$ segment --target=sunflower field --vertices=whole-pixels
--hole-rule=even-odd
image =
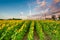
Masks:
[[[60,40],[60,21],[48,20],[0,20],[0,40],[56,40]],[[35,37],[34,39],[35,35],[34,33],[36,33],[37,37],[36,35],[36,39]],[[37,38],[38,37],[38,39]]]

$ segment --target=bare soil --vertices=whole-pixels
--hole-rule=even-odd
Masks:
[[[35,30],[34,32],[34,40],[39,40],[39,38]],[[23,38],[23,40],[27,40],[28,31]]]
[[[35,30],[34,32],[34,40],[39,40],[39,38]]]

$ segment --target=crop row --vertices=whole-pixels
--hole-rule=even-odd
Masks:
[[[34,32],[35,31],[36,32],[39,38],[39,40],[60,40],[60,35],[59,37],[60,33],[60,23],[58,23],[54,21],[49,22],[45,21],[41,21],[43,20],[39,21],[35,20],[36,21],[32,20],[25,20],[21,21],[23,20],[18,21],[14,20],[15,21],[11,20],[13,21],[9,20],[11,21],[0,21],[1,22],[0,25],[0,40],[23,40],[24,37],[27,32],[27,36],[26,34],[27,38],[26,40],[34,40],[34,35],[35,37]],[[34,29],[35,29],[35,30],[34,31]]]

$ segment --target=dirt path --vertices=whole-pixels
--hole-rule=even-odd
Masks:
[[[27,38],[28,32],[24,35],[23,40],[27,40]]]
[[[34,32],[34,40],[39,40],[39,38],[35,30]]]
[[[34,32],[34,40],[39,40],[39,38],[35,30]],[[23,40],[27,40],[28,31],[23,38]]]
[[[45,40],[51,40],[50,36],[44,32],[45,36]]]

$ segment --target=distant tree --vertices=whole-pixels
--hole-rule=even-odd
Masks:
[[[10,20],[23,20],[19,18],[13,18],[11,19],[7,19]]]
[[[11,18],[14,20],[16,18]]]
[[[13,18],[13,20],[23,20],[18,18],[17,18]]]
[[[0,20],[4,20],[2,19],[0,19]]]
[[[60,21],[60,14],[58,18],[59,18]]]
[[[56,18],[56,16],[54,15],[52,15],[52,19],[55,20]]]

